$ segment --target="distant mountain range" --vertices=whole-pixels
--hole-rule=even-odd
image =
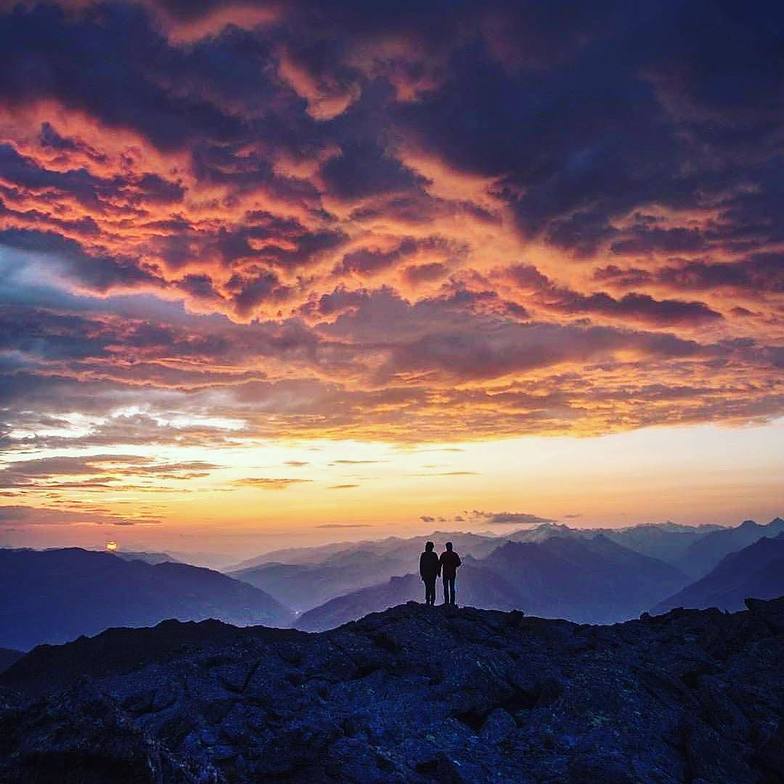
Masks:
[[[269,554],[270,561],[258,563],[259,559],[251,559],[250,566],[228,572],[230,576],[260,588],[287,606],[301,612],[317,607],[332,599],[406,574],[415,568],[426,541],[431,539],[442,544],[449,540],[461,554],[482,558],[501,545],[506,540],[493,537],[455,532],[435,532],[429,535],[407,538],[391,537],[380,540],[317,547],[292,549]]]
[[[635,617],[660,598],[683,586],[689,579],[676,568],[623,547],[604,536],[592,537],[554,536],[539,542],[506,542],[481,560],[468,557],[459,571],[457,597],[460,604],[502,610],[521,608],[534,615],[545,617],[559,617],[579,622],[598,623],[613,622]],[[422,601],[423,586],[417,574],[408,574],[331,600],[303,614],[296,621],[297,628],[312,631],[324,630],[410,600]]]
[[[41,551],[0,549],[0,646],[25,649],[42,642],[61,642],[116,626],[148,626],[169,617],[184,620],[214,618],[241,625],[258,624],[314,630],[326,629],[409,600],[422,601],[423,587],[416,572],[419,556],[427,539],[435,542],[439,551],[449,539],[465,561],[457,579],[458,604],[504,610],[521,609],[530,614],[594,623],[609,623],[633,618],[651,607],[716,604],[736,609],[747,596],[775,596],[784,591],[776,581],[776,564],[738,584],[701,581],[724,556],[784,531],[784,522],[778,518],[763,526],[749,521],[734,528],[711,526],[691,528],[670,523],[636,526],[623,529],[575,529],[553,522],[500,535],[440,531],[409,538],[397,537],[308,548],[292,548],[252,559],[228,574],[176,562],[176,554],[135,552],[110,553],[72,549]]]
[[[69,548],[57,550],[0,550],[0,645],[24,650],[43,642],[59,643],[117,626],[150,626],[164,619],[196,620],[215,618],[239,625],[260,624],[285,627],[293,619],[290,611],[263,591],[214,571],[172,562],[149,564],[140,560],[127,561],[108,553]]]
[[[494,548],[506,538],[458,531],[434,531],[428,534],[411,537],[392,536],[379,539],[351,542],[345,541],[309,547],[288,548],[269,552],[241,562],[225,571],[232,573],[262,565],[274,563],[306,565],[321,564],[340,554],[360,550],[387,555],[391,554],[406,557],[419,554],[428,540],[443,542],[450,540],[463,551],[470,552],[478,557]],[[559,529],[571,530],[564,526],[547,524],[518,533],[523,536],[537,530],[553,531]]]
[[[684,556],[690,547],[710,533],[726,530],[723,526],[711,525],[688,526],[671,522],[647,524],[618,529],[594,529],[595,533],[601,533],[619,544],[635,551],[666,562],[681,567]]]
[[[111,554],[126,561],[139,560],[154,565],[161,563],[178,563],[182,561],[164,552],[148,552],[115,550]]]
[[[714,607],[729,611],[743,609],[746,598],[768,599],[784,596],[784,532],[775,537],[759,539],[744,549],[726,556],[710,573],[654,607],[653,613],[661,613],[679,607],[700,609]]]
[[[712,570],[727,555],[750,545],[764,537],[774,537],[784,531],[784,519],[777,517],[764,526],[749,519],[736,527],[714,531],[692,543],[677,562],[681,569],[694,577],[702,577]]]

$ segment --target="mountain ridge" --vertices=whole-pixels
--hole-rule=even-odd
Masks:
[[[0,675],[0,779],[5,784],[52,782],[160,784],[242,784],[259,781],[317,784],[338,781],[355,784],[452,782],[458,784],[583,784],[600,781],[616,784],[681,784],[685,781],[719,784],[781,784],[784,767],[784,598],[769,602],[750,601],[744,612],[676,611],[612,626],[589,626],[494,611],[405,604],[320,634],[250,627],[240,629],[212,621],[184,624],[170,620],[151,629],[115,630],[62,646],[41,646]]]
[[[554,536],[541,541],[523,542],[503,541],[486,557],[481,559],[465,557],[457,579],[457,599],[459,604],[502,610],[519,609],[545,617],[566,619],[578,622],[612,622],[634,618],[653,604],[656,596],[666,597],[669,590],[683,587],[689,579],[674,567],[624,547],[606,537],[600,535],[592,538],[577,536]],[[321,631],[402,602],[421,599],[423,587],[417,574],[408,574],[334,598],[300,615],[295,622],[295,627],[312,631]]]
[[[0,615],[0,644],[13,648],[26,649],[43,642],[63,642],[116,625],[146,626],[172,616],[184,620],[209,618],[215,616],[241,624],[265,622],[270,625],[287,625],[292,619],[292,612],[260,590],[215,571],[171,561],[155,564],[119,558],[110,553],[72,548],[62,548],[43,551],[0,549],[0,594],[6,597]]]
[[[741,609],[746,598],[750,596],[760,599],[770,599],[784,594],[784,531],[773,537],[763,537],[743,549],[728,554],[712,571],[654,607],[650,612],[659,613],[679,607],[703,609],[709,607],[730,611]]]

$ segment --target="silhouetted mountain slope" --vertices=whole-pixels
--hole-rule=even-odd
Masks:
[[[44,642],[59,643],[116,626],[147,626],[168,618],[199,620],[211,617],[243,625],[262,622],[271,625],[288,625],[292,616],[291,612],[259,589],[210,570],[177,563],[148,564],[139,560],[126,561],[107,553],[72,548],[59,550],[0,550],[0,625],[0,644],[25,649]]]
[[[236,629],[212,622],[192,624],[165,623],[151,630],[114,630],[61,647],[36,649],[0,676],[0,780],[5,784],[52,782],[162,784],[285,782],[292,784],[468,783],[473,784],[684,784],[783,784],[784,771],[784,601],[751,603],[752,610],[728,616],[717,611],[681,611],[610,627],[585,626],[489,611],[404,605],[319,635],[256,628]]]
[[[730,611],[742,608],[747,597],[769,599],[784,596],[784,532],[774,539],[764,537],[748,547],[727,556],[707,575],[656,606],[652,612],[665,612],[676,607],[699,608],[715,607]]]
[[[111,554],[124,560],[139,560],[151,564],[156,564],[170,562],[180,562],[180,559],[174,558],[170,554],[162,552],[125,551],[117,550],[111,553]]]
[[[579,622],[606,623],[632,618],[651,606],[651,597],[665,596],[672,590],[684,585],[686,577],[674,567],[625,548],[600,535],[591,539],[553,537],[539,543],[507,543],[481,562],[482,568],[501,574],[515,589],[514,604],[527,612],[548,617],[560,617]]]
[[[592,623],[613,622],[636,617],[659,598],[666,596],[687,582],[687,578],[675,568],[622,547],[604,537],[549,537],[540,542],[508,542],[495,549],[488,557],[480,560],[466,557],[458,575],[457,598],[459,604],[492,609],[520,609],[539,615]],[[296,627],[317,632],[409,600],[422,601],[423,586],[418,576],[410,574],[336,598],[303,614],[295,622]]]
[[[0,648],[0,672],[4,671],[25,654],[23,652],[18,650],[6,648]]]
[[[478,557],[485,555],[505,540],[493,537],[445,532],[435,532],[430,535],[410,538],[390,537],[376,541],[365,541],[348,546],[344,544],[337,551],[321,547],[313,549],[319,552],[307,555],[301,550],[281,551],[283,557],[309,559],[302,563],[267,563],[231,572],[229,574],[264,590],[284,604],[300,612],[317,607],[336,597],[379,584],[395,576],[405,575],[417,566],[420,554],[429,538],[441,545],[450,539],[461,553],[472,553]]]
[[[410,566],[410,559],[418,556],[427,540],[433,540],[439,548],[448,540],[452,540],[458,550],[477,558],[484,557],[506,541],[540,542],[552,537],[593,538],[600,534],[631,550],[673,564],[681,558],[690,545],[712,532],[725,530],[722,526],[712,525],[690,526],[668,522],[637,525],[620,529],[600,528],[573,528],[559,523],[545,523],[496,536],[436,531],[426,535],[406,538],[390,537],[379,540],[365,540],[357,542],[343,542],[311,547],[290,548],[269,553],[252,558],[226,571],[231,574],[244,573],[261,566],[285,565],[315,566],[336,563],[343,557],[352,558],[354,553],[363,552],[392,559],[407,560],[406,569],[392,574],[403,574]]]
[[[334,543],[319,546],[291,548],[274,551],[244,561],[232,568],[224,571],[230,574],[252,569],[259,566],[277,564],[300,565],[318,565],[339,562],[342,557],[351,557],[353,553],[362,552],[397,560],[405,560],[409,565],[416,562],[427,540],[433,540],[440,550],[446,541],[452,541],[457,549],[481,558],[503,542],[504,538],[461,532],[435,531],[426,535],[410,537],[388,537],[381,539]]]
[[[301,612],[321,604],[335,597],[378,582],[396,574],[400,574],[411,568],[411,560],[377,554],[368,550],[360,549],[338,553],[318,564],[267,564],[230,573],[234,577],[264,590],[283,604]]]
[[[726,555],[744,548],[764,537],[774,537],[784,531],[784,519],[776,518],[766,525],[761,525],[749,519],[736,527],[725,529],[711,533],[695,542],[689,547],[680,561],[679,565],[682,570],[693,577],[702,577],[715,567]]]
[[[396,605],[410,601],[422,601],[424,592],[423,584],[418,574],[409,574],[401,577],[392,577],[388,582],[368,587],[331,600],[299,616],[295,623],[296,628],[306,631],[323,631],[360,618],[370,613],[382,611]],[[459,571],[457,598],[461,605],[490,609],[511,610],[517,608],[516,591],[501,576],[489,570],[481,568],[481,561],[464,564]],[[440,580],[437,584],[436,597],[440,604],[442,597]]]

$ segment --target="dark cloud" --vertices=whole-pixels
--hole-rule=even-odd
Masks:
[[[784,255],[777,253],[756,254],[742,260],[723,262],[691,261],[677,266],[665,267],[656,273],[656,279],[673,287],[684,290],[702,291],[725,288],[754,293],[784,293]]]
[[[403,274],[406,280],[413,285],[417,285],[424,282],[428,282],[438,280],[444,277],[448,271],[448,267],[442,263],[436,262],[425,263],[427,264],[413,265],[405,268]]]
[[[506,270],[512,279],[519,287],[533,292],[537,303],[549,309],[571,314],[585,313],[638,321],[649,324],[660,325],[697,323],[721,319],[721,315],[701,302],[673,300],[657,300],[648,294],[632,293],[616,298],[605,292],[583,294],[563,286],[557,285],[531,265],[517,265]]]
[[[169,47],[150,25],[147,15],[136,6],[116,4],[95,6],[82,14],[70,14],[54,6],[40,5],[27,9],[20,5],[10,13],[0,16],[0,46],[7,56],[9,65],[0,73],[0,93],[10,105],[54,97],[72,108],[88,112],[110,126],[137,129],[162,149],[175,149],[186,140],[203,136],[228,140],[240,137],[243,121],[225,112],[199,95],[176,89],[169,80],[187,67],[188,56]]]
[[[380,194],[410,189],[421,183],[422,179],[393,156],[374,144],[367,142],[343,143],[339,155],[331,158],[322,166],[321,175],[330,194],[342,200],[353,201]]]
[[[494,524],[515,525],[537,525],[556,522],[549,518],[545,518],[528,513],[510,512],[488,512],[475,510],[472,514],[472,517],[481,518],[483,522]]]
[[[784,187],[781,8],[773,5],[489,2],[291,2],[118,2],[6,4],[0,14],[0,44],[6,57],[0,76],[0,298],[0,444],[6,449],[82,446],[93,451],[119,444],[217,445],[278,436],[353,437],[408,442],[534,433],[601,432],[665,423],[762,421],[782,414],[782,222]],[[62,479],[98,483],[104,471]],[[76,414],[89,417],[90,427],[74,428]]]
[[[135,287],[146,285],[161,287],[166,284],[154,269],[140,264],[129,258],[108,256],[91,256],[75,241],[51,232],[43,232],[26,229],[0,229],[0,245],[29,253],[41,255],[56,267],[60,264],[64,272],[72,281],[101,293],[106,292],[114,288]]]

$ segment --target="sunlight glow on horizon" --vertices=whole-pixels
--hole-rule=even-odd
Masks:
[[[27,538],[17,532],[5,538],[21,546],[25,541],[94,542],[102,539],[113,517],[124,524],[124,539],[160,549],[180,547],[183,534],[217,550],[244,551],[247,542],[278,543],[421,534],[437,527],[453,530],[488,530],[485,520],[470,517],[472,510],[527,513],[581,527],[606,525],[613,527],[671,519],[677,522],[735,524],[750,516],[764,521],[780,514],[784,506],[781,478],[784,474],[784,419],[765,426],[733,428],[705,425],[682,428],[661,427],[591,438],[535,437],[489,441],[406,445],[316,440],[280,442],[205,450],[198,447],[106,448],[101,472],[118,467],[110,486],[71,491],[68,504],[50,503],[46,488],[23,491],[29,503],[55,509],[82,509],[89,513],[83,525],[39,525]],[[146,473],[138,490],[126,487],[135,477],[123,475],[123,461],[130,460],[126,470],[135,471],[133,459],[158,462],[163,468]],[[79,450],[44,453],[41,457],[79,457]],[[108,522],[88,522],[97,506]],[[176,464],[187,472],[181,480],[169,473]],[[493,526],[499,534],[514,527]]]

